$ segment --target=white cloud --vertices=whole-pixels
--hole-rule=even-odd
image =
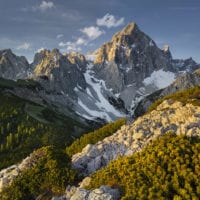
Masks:
[[[81,51],[81,47],[79,45],[78,46],[76,42],[69,42],[63,43],[65,42],[60,42],[59,45],[61,47],[66,48],[65,51]],[[64,52],[64,49],[63,50]]]
[[[34,11],[34,12],[38,11],[38,10],[43,12],[49,10],[53,8],[55,8],[55,4],[51,1],[42,1],[41,3],[35,6],[29,7],[25,7],[21,9],[24,13],[25,12]]]
[[[106,33],[98,28],[100,27],[91,26],[90,27],[86,27],[83,29],[81,29],[81,33],[82,32],[87,35],[90,40],[93,40],[97,38],[103,34]]]
[[[96,22],[98,26],[106,26],[107,28],[116,27],[117,27],[124,24],[124,17],[123,17],[118,20],[115,18],[115,16],[108,13],[106,15],[101,18],[97,19]]]
[[[38,8],[42,11],[43,11],[54,8],[55,6],[53,2],[49,1],[42,1]]]
[[[55,37],[58,39],[62,38],[64,35],[63,34],[59,34]]]
[[[23,44],[18,46],[17,49],[18,50],[29,50],[31,46],[31,44],[27,42],[23,43]]]
[[[73,51],[77,52],[82,50],[81,47],[71,46],[67,46],[66,51]]]
[[[97,38],[101,35],[105,33],[105,32],[99,29],[99,27],[96,27],[92,26],[90,27],[85,27],[85,28],[80,30],[83,34],[82,36],[78,38],[74,41],[63,42],[63,41],[58,44],[59,47],[64,48],[61,50],[70,51],[81,51],[83,46],[91,44],[90,43],[90,42]]]
[[[60,47],[65,47],[67,44],[63,42],[61,42],[57,45]]]
[[[80,38],[77,39],[76,44],[79,45],[84,45],[88,42],[86,40],[80,37]]]
[[[80,51],[83,49],[80,47],[87,44],[87,40],[84,40],[86,39],[79,37],[81,38],[79,38],[74,42],[69,41],[65,43],[66,42],[60,42],[58,45],[61,47],[66,47],[66,51]]]

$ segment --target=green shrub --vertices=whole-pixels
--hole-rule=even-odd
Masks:
[[[11,185],[4,189],[1,195],[1,200],[22,200],[29,199],[27,200],[36,199],[37,195],[42,195],[44,199],[49,199],[54,195],[61,195],[64,191],[67,184],[72,184],[76,181],[77,177],[77,172],[71,168],[71,162],[69,157],[65,153],[65,152],[51,146],[47,147],[44,147],[34,152],[32,156],[33,161],[37,160],[36,165],[33,167],[21,173],[11,184]]]
[[[181,135],[177,137],[175,134],[169,133],[155,141],[140,152],[128,157],[121,158],[111,162],[108,166],[103,169],[98,171],[91,176],[92,180],[89,188],[97,188],[102,185],[108,185],[114,187],[118,187],[121,192],[122,200],[135,199],[164,199],[168,200],[173,199],[197,199],[200,195],[200,159],[199,155],[200,149],[200,137],[192,137],[192,138]]]
[[[0,92],[0,157],[0,169],[7,167],[19,161],[31,153],[35,149],[39,148],[43,146],[54,145],[58,147],[64,149],[67,145],[71,144],[72,140],[71,136],[74,132],[74,126],[83,127],[84,130],[88,130],[88,129],[74,120],[67,117],[58,113],[53,111],[47,107],[39,105],[29,101],[20,98],[10,94],[5,94]]]
[[[99,141],[103,140],[104,138],[109,136],[116,132],[121,126],[126,124],[126,119],[124,118],[120,118],[122,119],[119,119],[114,122],[109,123],[101,128],[92,132],[85,134],[78,139],[77,139],[68,147],[66,149],[67,154],[71,156],[79,152],[81,152],[84,147],[88,144],[94,144],[98,142]]]
[[[165,100],[171,99],[175,101],[179,101],[183,103],[183,104],[190,103],[196,106],[200,106],[200,86],[196,86],[188,89],[185,89],[174,94],[171,94],[164,97],[155,101],[149,108],[149,111],[155,110],[157,107],[159,105]]]

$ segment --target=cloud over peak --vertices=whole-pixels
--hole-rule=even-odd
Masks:
[[[101,18],[98,18],[96,21],[97,25],[100,26],[106,26],[107,28],[116,27],[120,26],[124,24],[124,17],[123,17],[118,20],[115,18],[115,16],[108,13],[106,15]]]
[[[61,42],[57,45],[60,47],[65,48],[66,51],[81,51],[83,46],[87,45],[92,41],[99,37],[103,34],[106,33],[98,28],[100,27],[90,26],[90,27],[86,27],[80,30],[82,32],[82,36],[77,38],[75,41]]]
[[[60,42],[58,45],[59,47],[66,48],[66,51],[80,51],[83,49],[80,47],[87,44],[87,42],[84,38],[80,37],[78,38],[77,39],[77,40],[73,42],[69,41],[65,43],[66,42]]]
[[[89,39],[93,40],[97,38],[103,34],[106,33],[98,28],[100,27],[90,26],[90,27],[86,27],[82,29],[81,28],[81,32],[87,35]]]
[[[106,14],[105,16],[100,19],[97,19],[96,22],[97,26],[93,25],[94,26],[88,26],[81,29],[80,28],[80,32],[82,32],[82,35],[75,40],[74,41],[62,42],[61,42],[57,45],[62,48],[66,51],[81,51],[83,47],[83,46],[90,45],[92,41],[98,38],[102,35],[106,33],[104,30],[100,30],[102,29],[98,26],[106,26],[107,28],[116,27],[121,25],[124,23],[124,19],[123,17],[117,20],[114,15]],[[56,38],[61,38],[59,37],[58,37]]]

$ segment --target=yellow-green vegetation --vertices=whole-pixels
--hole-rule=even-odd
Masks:
[[[188,89],[185,89],[174,94],[171,94],[164,97],[156,101],[149,107],[149,111],[155,110],[159,104],[160,105],[164,100],[172,99],[170,100],[179,101],[183,103],[183,104],[190,103],[196,106],[200,106],[200,86],[196,86]]]
[[[88,144],[94,144],[98,142],[99,141],[103,140],[104,138],[109,136],[116,132],[121,126],[126,124],[126,120],[125,118],[121,118],[113,122],[109,123],[101,128],[92,132],[85,134],[78,139],[76,140],[68,147],[66,149],[67,154],[71,156],[79,152],[81,152],[84,147]]]
[[[33,163],[35,163],[35,166],[22,172],[11,184],[10,186],[6,187],[0,195],[0,199],[5,200],[29,200],[36,199],[37,196],[40,195],[40,199],[50,199],[54,195],[62,195],[65,189],[68,184],[73,184],[77,177],[77,172],[71,168],[71,162],[69,158],[64,151],[59,150],[54,147],[50,146],[48,147],[44,147],[34,152],[31,158]]]
[[[85,130],[89,130],[77,122],[48,108],[48,107],[38,105],[34,103],[20,98],[13,95],[4,93],[0,91],[0,169],[7,167],[19,161],[31,153],[35,149],[42,147],[42,146],[53,145],[63,149],[72,142],[71,136],[74,132],[74,126],[81,127]]]
[[[183,199],[187,200],[191,199],[198,200],[200,196],[200,137],[187,137],[183,135],[180,136],[170,133],[159,138],[140,152],[128,157],[120,158],[116,161],[112,161],[106,168],[98,171],[90,177],[92,178],[89,188],[97,188],[102,185],[107,185],[120,188],[122,200],[133,200],[137,199],[142,200],[152,199],[167,200],[179,200]]]

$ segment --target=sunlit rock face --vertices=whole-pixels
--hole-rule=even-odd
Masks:
[[[93,62],[96,64],[95,68],[98,72],[97,75],[98,75],[106,80],[107,86],[113,88],[117,92],[122,91],[126,86],[134,83],[139,86],[144,78],[150,75],[154,70],[158,70],[162,68],[167,68],[168,60],[164,55],[164,52],[157,47],[155,43],[151,38],[141,31],[135,23],[130,23],[123,29],[119,32],[114,35],[111,41],[103,45],[97,50],[94,53],[96,54],[96,58]]]
[[[64,55],[60,53],[58,49],[53,49],[52,51],[46,50],[44,50],[37,54],[36,55],[33,63],[37,64],[34,71],[32,76],[30,77],[32,78],[39,81],[40,82],[45,86],[51,90],[54,91],[61,92],[69,94],[73,96],[74,94],[74,90],[73,90],[77,85],[77,84],[84,88],[86,87],[86,83],[83,74],[84,69],[86,65],[85,57],[77,53],[73,54]]]
[[[123,100],[125,104],[128,109],[134,106],[137,102],[138,98],[151,93],[161,88],[168,86],[175,78],[177,74],[181,71],[192,71],[198,68],[200,66],[191,59],[183,60],[173,59],[168,45],[164,45],[163,49],[159,49],[154,41],[147,35],[141,31],[136,23],[129,23],[127,26],[113,36],[110,42],[103,44],[99,49],[95,50],[92,54],[94,58],[94,66],[95,76],[100,79],[104,80],[107,87],[108,88],[112,89],[113,93],[119,96]],[[169,73],[173,73],[173,79],[166,74],[164,79],[162,78],[165,84],[159,82],[158,84],[144,84],[145,79],[152,76],[152,74],[160,71]],[[161,73],[157,73],[157,74],[158,79]]]

